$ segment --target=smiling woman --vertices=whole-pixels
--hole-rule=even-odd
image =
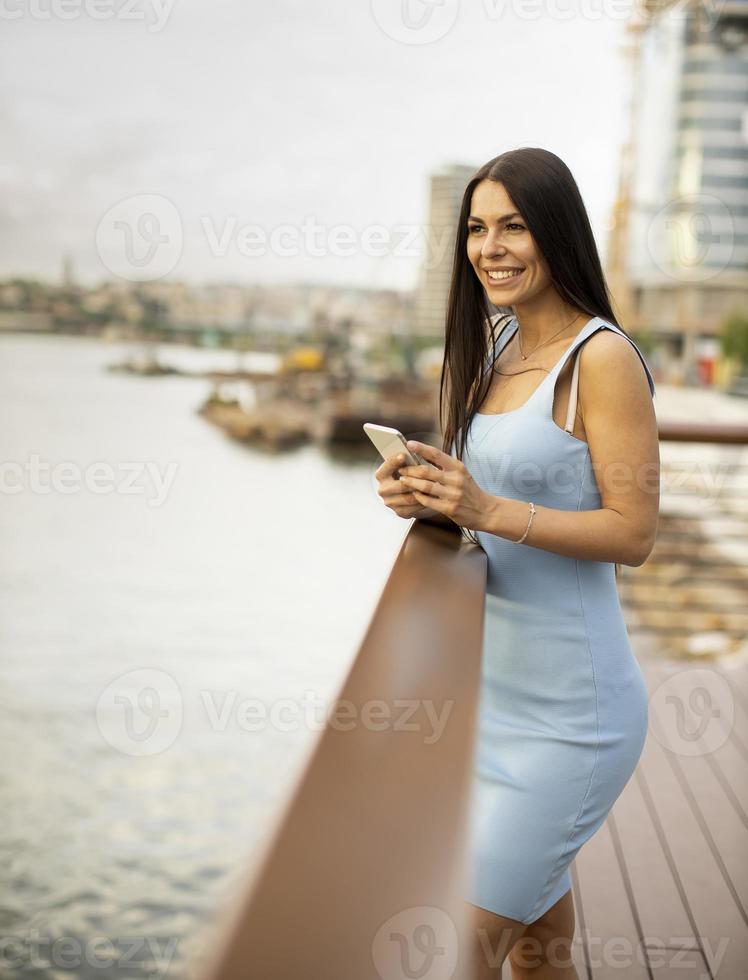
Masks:
[[[575,925],[569,866],[579,849],[601,825],[632,774],[643,748],[648,723],[647,688],[629,642],[616,587],[615,564],[641,565],[653,547],[659,504],[659,450],[653,402],[654,382],[643,355],[614,318],[589,221],[577,186],[565,163],[545,149],[527,148],[504,153],[481,168],[469,182],[462,201],[448,311],[440,400],[443,448],[408,442],[428,462],[400,468],[400,502],[422,510],[408,516],[440,515],[460,526],[488,555],[481,693],[469,837],[470,882],[468,898],[476,931],[487,930],[491,947],[506,949],[519,976],[527,967],[516,941],[529,938],[539,944],[544,977],[576,977],[569,955]],[[476,961],[484,965],[479,977],[491,975],[476,937]],[[491,316],[487,300],[511,312]]]

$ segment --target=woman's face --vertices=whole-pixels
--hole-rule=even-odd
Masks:
[[[550,285],[551,281],[547,263],[537,249],[527,226],[500,182],[484,179],[477,184],[473,190],[468,226],[467,249],[469,259],[491,302],[497,306],[516,306],[525,303]],[[489,270],[499,270],[498,278],[491,277]],[[522,271],[514,275],[514,269]]]

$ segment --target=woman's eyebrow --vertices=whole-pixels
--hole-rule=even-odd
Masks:
[[[504,221],[516,216],[521,218],[520,212],[513,212],[501,216],[497,219],[499,222]],[[467,220],[483,221],[484,220],[476,216],[470,215]]]

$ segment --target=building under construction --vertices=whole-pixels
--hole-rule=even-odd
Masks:
[[[645,1],[639,18],[627,25],[631,77],[630,130],[623,155],[607,263],[608,277],[622,323],[628,331],[650,333],[656,362],[680,362],[685,380],[693,379],[700,354],[718,354],[717,338],[726,318],[733,313],[748,315],[748,6],[748,1],[657,3]]]

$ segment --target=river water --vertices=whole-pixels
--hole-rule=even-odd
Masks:
[[[28,978],[191,976],[257,845],[271,826],[318,736],[321,717],[345,676],[409,523],[386,510],[375,493],[376,452],[344,459],[310,446],[276,456],[236,444],[196,414],[210,383],[195,378],[146,378],[108,373],[105,367],[130,355],[129,345],[86,338],[6,335],[0,337],[0,419],[3,463],[0,526],[2,592],[1,679],[0,976]],[[215,366],[218,353],[163,347],[162,360]],[[299,707],[313,699],[316,712]]]

